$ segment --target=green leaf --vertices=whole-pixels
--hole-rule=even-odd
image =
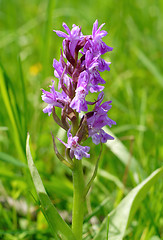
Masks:
[[[163,167],[155,171],[146,179],[131,191],[120,203],[117,207],[117,208],[112,211],[104,220],[99,231],[93,240],[109,239],[110,240],[122,240],[125,234],[126,229],[132,218],[139,206],[142,200],[144,199],[150,188],[154,183],[159,176],[163,174]],[[107,237],[108,216],[110,217],[109,222],[109,233]]]
[[[20,80],[22,87],[22,91],[23,95],[22,93],[23,98],[22,96],[23,104],[23,114],[20,115],[22,115],[22,119],[23,123],[22,130],[23,130],[25,139],[26,139],[27,128],[27,124],[28,114],[27,107],[28,103],[27,105],[27,100],[26,91],[24,78],[22,66],[22,62],[20,56],[18,56],[18,66],[20,78]]]
[[[153,236],[149,239],[152,240],[162,240],[157,236]]]
[[[121,189],[125,187],[124,186],[122,182],[117,178],[119,177],[114,176],[116,175],[111,174],[104,170],[99,168],[97,174],[97,176],[99,176],[109,180],[110,181],[114,182],[117,187]],[[88,161],[84,159],[83,161],[83,165],[93,170],[94,169],[94,165]]]
[[[110,149],[126,167],[129,163],[129,170],[132,174],[135,182],[138,184],[139,182],[139,177],[140,175],[143,180],[145,178],[145,174],[141,166],[138,161],[133,157],[135,156],[131,156],[129,152],[125,146],[110,130],[106,127],[104,127],[105,132],[107,133],[115,138],[114,141],[107,141],[106,146],[110,148]],[[129,158],[130,160],[130,165],[129,162]]]
[[[28,163],[29,168],[33,181],[34,185],[38,195],[41,205],[41,209],[50,227],[55,238],[57,240],[59,235],[63,240],[71,239],[69,240],[75,240],[75,238],[70,228],[66,223],[61,217],[54,206],[49,198],[43,185],[42,181],[38,172],[34,164],[31,154],[29,144],[29,133],[27,136],[26,150]]]
[[[27,167],[26,164],[25,164],[21,162],[17,159],[6,153],[2,152],[0,152],[0,161],[1,161],[15,165],[19,167]]]
[[[20,159],[23,162],[25,162],[25,155],[24,150],[22,146],[21,135],[21,130],[20,132],[18,121],[16,121],[16,115],[17,115],[14,111],[8,91],[8,89],[6,85],[4,74],[4,70],[3,70],[0,65],[0,93],[2,96],[3,101],[7,111],[10,121],[12,125],[13,129],[14,142],[17,149],[19,153]],[[15,98],[11,99],[14,100],[14,99]],[[16,106],[15,107],[16,109]]]

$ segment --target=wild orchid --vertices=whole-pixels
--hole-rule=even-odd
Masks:
[[[58,125],[67,131],[67,144],[60,139],[58,139],[65,147],[65,156],[61,156],[56,147],[54,136],[53,137],[54,148],[57,156],[63,163],[72,169],[74,188],[72,222],[72,230],[77,240],[82,239],[82,233],[84,200],[95,177],[95,171],[90,182],[86,185],[84,181],[82,162],[83,157],[87,158],[94,157],[89,153],[90,147],[88,146],[84,146],[84,141],[90,137],[95,145],[105,143],[109,140],[115,139],[103,130],[103,126],[111,126],[117,123],[108,117],[108,112],[111,108],[111,101],[102,102],[104,97],[104,88],[105,80],[101,77],[100,72],[106,71],[110,71],[110,62],[106,62],[101,56],[106,53],[112,51],[113,49],[105,44],[101,39],[108,34],[106,31],[102,30],[103,24],[98,28],[98,23],[97,19],[93,25],[92,34],[90,35],[83,35],[80,26],[73,25],[71,31],[65,23],[63,23],[63,27],[67,33],[56,30],[55,31],[58,36],[63,38],[63,48],[59,61],[55,59],[53,60],[54,74],[58,81],[58,92],[54,88],[54,80],[49,91],[42,90],[42,100],[48,104],[43,110],[44,113],[48,113],[49,117],[52,114],[55,121]],[[88,101],[87,97],[95,92],[99,93],[97,99],[93,102]],[[56,115],[55,107],[61,108],[61,116]]]
[[[72,228],[64,221],[51,201],[48,196],[32,159],[29,146],[29,134],[27,140],[27,154],[28,164],[39,199],[41,209],[46,218],[53,233],[54,239],[73,240],[81,240],[83,232],[83,223],[86,197],[96,176],[102,147],[96,161],[92,175],[90,179],[87,183],[83,169],[82,159],[87,157],[87,161],[91,161],[90,159],[95,157],[91,151],[91,146],[86,146],[85,142],[89,137],[95,145],[102,144],[114,139],[107,130],[106,126],[110,128],[117,123],[108,117],[108,113],[112,106],[110,100],[103,102],[104,98],[104,88],[105,80],[101,77],[100,72],[106,71],[110,71],[110,62],[107,62],[100,56],[114,50],[103,42],[102,38],[107,35],[106,31],[102,30],[103,24],[98,28],[98,22],[97,19],[93,25],[92,35],[83,35],[79,26],[73,25],[71,31],[64,22],[63,26],[66,32],[55,30],[56,34],[63,39],[63,49],[59,61],[53,59],[54,75],[58,84],[58,90],[55,89],[56,84],[53,79],[50,91],[42,90],[42,99],[46,105],[43,112],[53,116],[55,123],[65,130],[67,137],[66,142],[55,136],[65,149],[64,155],[58,151],[55,138],[52,133],[54,149],[57,157],[63,163],[72,171],[73,183],[73,198],[72,221]],[[110,240],[122,240],[126,233],[126,230],[131,218],[137,209],[139,204],[155,181],[163,172],[163,167],[155,171],[141,183],[137,186],[121,201],[117,207],[107,214],[97,232],[93,234],[93,240],[109,239]],[[143,176],[143,172],[138,167],[137,163],[133,157],[132,171],[134,168],[134,173],[133,177],[135,182],[139,184],[139,176]],[[131,158],[130,154],[127,154],[125,148],[117,138],[114,143],[116,147],[112,149],[117,153],[118,146],[124,153],[125,157],[119,153],[125,162],[127,157]],[[117,178],[111,174],[111,178],[115,182],[120,189],[120,195],[124,192],[125,188],[124,184]],[[90,101],[92,93],[97,95],[96,100]],[[55,111],[58,107],[61,111]],[[138,174],[135,169],[137,165]],[[127,164],[127,172],[129,167]],[[92,239],[90,235],[88,239]]]

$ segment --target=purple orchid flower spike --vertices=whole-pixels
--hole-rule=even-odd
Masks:
[[[110,62],[106,62],[101,56],[105,53],[113,50],[113,48],[105,44],[101,39],[107,35],[107,31],[101,29],[105,24],[101,24],[98,28],[98,21],[96,20],[93,25],[92,35],[83,35],[79,26],[73,25],[71,30],[64,22],[63,27],[66,32],[55,30],[56,34],[60,37],[64,38],[63,43],[63,53],[61,52],[60,60],[53,59],[54,75],[58,80],[58,87],[59,91],[55,91],[54,86],[54,82],[50,89],[50,92],[43,90],[42,98],[44,102],[48,104],[43,110],[44,113],[53,114],[54,121],[68,132],[68,142],[66,143],[59,139],[69,150],[70,158],[74,157],[79,160],[85,157],[89,157],[88,152],[90,148],[82,145],[85,140],[90,136],[95,144],[104,143],[108,140],[114,139],[102,129],[105,125],[111,127],[117,123],[108,117],[108,112],[111,108],[111,101],[107,101],[103,103],[104,93],[103,93],[105,81],[99,73],[105,71],[110,71]],[[98,99],[93,102],[88,101],[85,99],[89,98],[89,94],[99,92]],[[61,108],[61,117],[58,116],[55,107]],[[94,106],[92,110],[87,110]]]
[[[92,34],[90,35],[83,35],[80,27],[72,24],[72,30],[63,22],[63,27],[66,32],[54,30],[58,36],[64,38],[63,40],[61,53],[59,61],[55,59],[53,60],[54,74],[58,81],[58,92],[54,88],[54,80],[49,92],[42,89],[42,99],[47,105],[43,110],[44,113],[48,113],[49,117],[52,114],[55,123],[63,129],[67,134],[67,140],[64,141],[56,137],[64,146],[65,150],[64,154],[60,154],[55,143],[55,138],[52,134],[54,148],[56,155],[60,161],[72,170],[73,188],[72,233],[72,239],[82,239],[82,229],[84,212],[83,211],[85,198],[97,173],[98,164],[102,150],[102,143],[105,143],[109,140],[115,139],[104,131],[104,127],[107,126],[111,127],[117,123],[108,117],[108,113],[112,106],[111,105],[112,101],[103,102],[104,96],[104,84],[106,84],[105,80],[100,76],[101,72],[110,71],[110,62],[105,61],[102,57],[102,55],[113,50],[113,48],[105,44],[102,40],[107,34],[107,31],[101,29],[105,24],[101,24],[98,28],[98,21],[96,20],[93,25]],[[86,185],[85,182],[82,160],[84,158],[90,158],[90,146],[85,146],[84,142],[89,138],[91,138],[94,144],[101,144],[101,149],[97,158],[92,176]],[[69,237],[69,231],[65,227],[66,234],[62,237]]]

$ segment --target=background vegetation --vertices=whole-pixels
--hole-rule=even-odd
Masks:
[[[57,127],[52,118],[41,112],[44,105],[41,99],[41,88],[47,89],[53,77],[54,70],[52,66],[53,58],[59,59],[62,40],[54,33],[53,29],[62,30],[62,22],[66,22],[70,28],[72,24],[80,25],[84,34],[91,34],[93,22],[98,18],[99,24],[106,23],[105,28],[109,33],[105,40],[114,50],[109,54],[105,54],[104,58],[112,62],[111,71],[102,75],[107,82],[105,90],[105,100],[113,100],[112,108],[109,113],[110,118],[114,119],[117,123],[111,130],[120,140],[116,149],[108,144],[103,146],[103,152],[100,163],[100,168],[90,196],[88,197],[84,230],[84,239],[92,239],[95,231],[99,226],[105,215],[113,209],[128,192],[152,172],[162,165],[163,153],[163,141],[162,137],[163,127],[163,78],[162,73],[163,37],[163,0],[138,0],[134,1],[120,0],[98,0],[68,1],[51,0],[47,1],[39,0],[0,0],[0,239],[10,240],[21,239],[53,239],[44,217],[39,209],[39,205],[26,164],[25,146],[27,131],[31,134],[32,154],[47,191],[63,217],[67,222],[71,224],[72,192],[71,173],[59,163],[53,151],[52,140],[50,132],[64,140],[64,132]],[[125,240],[156,240],[163,239],[163,183],[160,178],[151,190],[134,217],[126,233]],[[91,159],[84,161],[86,176],[90,174],[92,165],[98,156],[100,150],[99,146],[95,146],[88,140],[91,147]],[[126,158],[126,152],[134,156]],[[58,142],[58,146],[62,152],[62,147]],[[123,151],[118,151],[120,145]]]

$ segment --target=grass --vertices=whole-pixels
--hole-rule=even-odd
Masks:
[[[54,33],[52,29],[62,29],[62,22],[66,22],[70,26],[74,24],[82,26],[83,34],[90,34],[93,22],[98,19],[100,24],[106,22],[105,28],[109,33],[105,40],[110,46],[115,47],[112,53],[104,55],[105,59],[111,60],[111,71],[102,75],[107,82],[105,90],[105,100],[113,100],[113,106],[109,114],[110,118],[114,119],[117,123],[111,130],[118,138],[123,149],[127,149],[127,153],[131,151],[131,135],[133,140],[133,154],[134,163],[128,159],[125,150],[118,153],[108,144],[104,146],[102,156],[99,164],[100,168],[90,196],[88,197],[84,230],[84,240],[92,239],[95,229],[99,227],[100,223],[104,217],[109,212],[117,205],[124,195],[153,171],[162,165],[163,153],[162,126],[163,116],[162,104],[163,100],[163,80],[162,67],[163,41],[162,37],[163,31],[163,6],[162,1],[145,0],[141,1],[111,0],[95,1],[89,0],[80,2],[76,1],[32,0],[25,1],[11,0],[9,4],[4,0],[0,0],[0,7],[0,145],[0,195],[0,238],[5,240],[24,239],[53,239],[49,230],[45,219],[40,211],[38,200],[31,181],[28,170],[24,165],[26,161],[25,154],[25,143],[28,130],[31,136],[32,154],[47,191],[49,195],[67,222],[71,223],[72,193],[71,173],[63,166],[58,161],[54,154],[50,132],[63,138],[63,134],[55,124],[52,118],[42,113],[43,104],[41,100],[41,88],[46,88],[54,78],[52,64],[53,58],[59,59],[61,43],[61,39]],[[163,239],[163,211],[162,206],[163,198],[162,194],[163,184],[160,179],[151,189],[147,197],[143,202],[136,214],[126,233],[125,240],[154,240]],[[88,144],[91,144],[91,151],[92,159],[85,163],[85,171],[89,175],[100,149],[88,140]],[[124,193],[120,186],[126,177],[126,187]],[[125,171],[130,161],[133,171]],[[136,171],[138,178],[133,177]],[[24,201],[22,207],[20,200]],[[91,226],[94,220],[94,227]],[[61,145],[57,145],[62,150]]]

